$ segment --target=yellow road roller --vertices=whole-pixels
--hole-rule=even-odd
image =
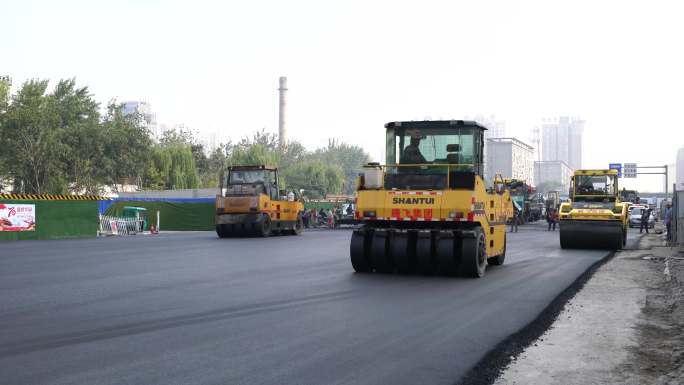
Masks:
[[[559,210],[560,244],[562,248],[586,248],[616,250],[621,249],[626,243],[628,224],[628,204],[620,201],[617,170],[601,169],[599,170],[577,170],[572,177],[570,193],[572,201],[561,203]]]
[[[296,192],[281,189],[277,169],[270,166],[260,165],[258,166],[232,166],[221,176],[221,194],[216,196],[215,217],[216,233],[221,238],[237,236],[259,236],[264,237],[274,234],[285,234],[300,235],[304,227],[302,218],[304,207]]]
[[[489,186],[483,179],[483,141],[486,128],[472,121],[446,120],[392,122],[386,124],[386,164],[370,163],[365,166],[358,180],[355,217],[362,225],[352,233],[350,245],[351,264],[356,272],[405,273],[460,275],[471,277],[483,277],[487,265],[502,265],[506,252],[506,221],[513,216],[511,197],[500,176]]]

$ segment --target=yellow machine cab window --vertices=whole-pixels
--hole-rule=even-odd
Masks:
[[[612,175],[577,175],[575,178],[575,196],[587,196],[589,197],[594,196],[609,197],[615,200],[615,183],[618,176]]]
[[[430,128],[402,127],[394,127],[387,130],[387,164],[405,164],[409,165],[422,164],[459,164],[468,165],[472,168],[476,164],[481,163],[480,142],[479,137],[480,133],[478,128],[468,127]]]

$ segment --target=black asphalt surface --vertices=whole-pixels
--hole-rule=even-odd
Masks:
[[[508,236],[508,253],[505,266],[489,268],[483,279],[365,274],[354,274],[348,259],[349,231],[310,231],[299,237],[290,236],[261,239],[219,239],[209,232],[81,240],[4,242],[0,247],[0,384],[453,384],[502,339],[522,328],[590,266],[608,253],[600,251],[567,251],[559,249],[558,234],[533,225]]]

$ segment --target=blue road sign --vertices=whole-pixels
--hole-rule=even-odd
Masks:
[[[609,169],[614,169],[618,171],[618,177],[621,178],[622,176],[622,164],[620,163],[610,163],[609,165]]]

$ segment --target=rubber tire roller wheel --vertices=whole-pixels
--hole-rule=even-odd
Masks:
[[[372,268],[368,260],[368,253],[370,236],[369,232],[356,230],[352,234],[350,245],[350,258],[352,266],[357,273],[364,273],[371,272]]]
[[[432,274],[434,267],[432,252],[433,247],[432,242],[432,234],[428,231],[418,231],[416,240],[415,267],[418,274]]]
[[[568,235],[564,233],[559,224],[559,235],[560,245],[561,249],[568,249],[572,248],[571,241]]]
[[[370,251],[370,255],[371,263],[377,272],[382,273],[393,273],[394,268],[391,256],[389,252],[389,244],[390,232],[385,230],[376,230],[372,236]]]
[[[270,218],[267,216],[265,216],[262,221],[258,222],[258,235],[262,237],[269,237],[271,234],[272,230],[272,226]]]
[[[294,225],[294,228],[288,231],[288,234],[293,235],[301,235],[303,231],[304,227],[304,225],[301,212],[299,213],[297,217],[296,221]]]
[[[216,228],[216,232],[219,238],[226,238],[227,236],[223,228],[223,225],[219,225],[221,224],[215,226]]]
[[[436,241],[436,253],[439,272],[446,275],[454,275],[458,274],[459,268],[459,262],[456,255],[456,240],[453,233],[445,231],[439,233],[439,236]]]
[[[411,247],[409,239],[409,233],[404,231],[396,231],[392,233],[390,241],[390,253],[393,259],[393,261],[399,273],[411,273],[414,269],[415,242],[413,246],[414,250],[411,250]]]
[[[473,238],[464,238],[462,242],[462,255],[460,267],[460,274],[466,277],[479,278],[484,277],[487,263],[485,237],[483,231],[479,226],[474,229],[475,234]]]
[[[620,250],[624,246],[625,232],[624,230],[621,230],[615,240],[616,244],[616,250]]]

